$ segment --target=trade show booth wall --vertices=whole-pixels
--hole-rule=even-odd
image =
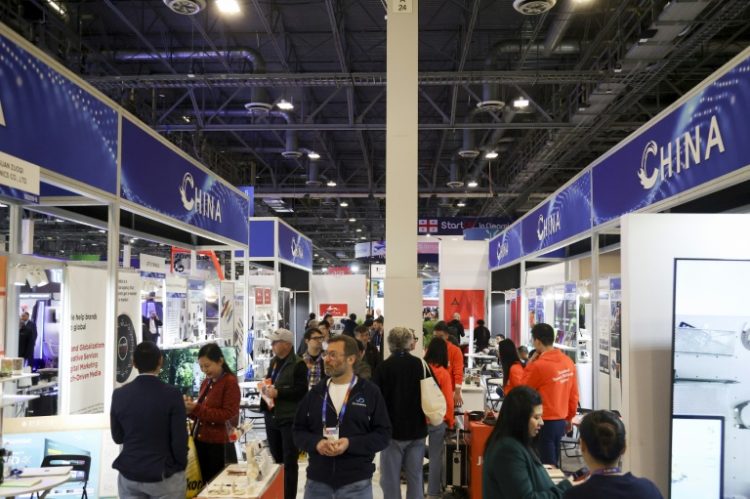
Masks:
[[[116,476],[108,465],[117,451],[109,437],[107,412],[114,387],[132,376],[132,349],[141,338],[142,311],[137,272],[120,272],[120,234],[132,234],[195,251],[201,248],[184,240],[217,244],[224,250],[247,250],[247,219],[249,204],[247,196],[216,175],[5,26],[0,24],[0,79],[3,125],[0,129],[0,168],[9,174],[0,176],[0,197],[9,205],[10,225],[8,252],[0,261],[7,296],[2,304],[5,355],[17,355],[19,347],[17,333],[22,291],[31,309],[42,310],[39,316],[47,321],[46,339],[58,341],[55,372],[60,380],[57,416],[9,420],[2,439],[19,463],[34,466],[48,453],[89,453],[93,461],[88,490],[92,497],[116,497]],[[47,259],[30,254],[33,250],[33,224],[23,222],[25,210],[50,214],[106,231],[107,243],[106,262],[76,262]],[[22,381],[36,377],[35,372],[2,379],[3,407],[28,401],[16,393],[27,388]],[[121,217],[142,220],[146,226],[183,233],[182,240],[121,227]],[[28,292],[44,288],[44,297],[35,297]],[[6,433],[19,431],[25,433],[17,439]]]
[[[742,451],[750,442],[750,419],[747,363],[750,346],[750,317],[742,307],[716,305],[716,296],[729,294],[724,302],[735,303],[733,281],[726,269],[731,268],[739,280],[745,275],[750,217],[745,214],[750,185],[750,144],[746,139],[750,113],[750,49],[746,50],[587,168],[547,200],[489,242],[490,270],[518,269],[522,310],[530,310],[532,274],[526,268],[529,262],[546,253],[588,240],[590,265],[580,258],[577,273],[570,262],[556,273],[566,282],[561,289],[564,300],[572,278],[588,281],[590,350],[598,374],[593,377],[595,408],[620,408],[631,439],[624,460],[625,468],[655,481],[664,495],[676,498],[745,496],[750,488],[747,475],[741,472]],[[699,272],[705,276],[704,293],[689,276]],[[720,212],[730,210],[736,214],[679,214],[683,211]],[[533,293],[534,303],[545,302],[544,291]],[[693,259],[727,263],[688,264]],[[710,308],[686,304],[714,303]],[[727,372],[730,366],[741,372]]]

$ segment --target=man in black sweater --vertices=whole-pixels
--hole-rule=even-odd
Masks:
[[[135,380],[113,392],[111,408],[111,432],[114,442],[122,445],[122,450],[111,466],[120,472],[118,479],[118,497],[158,497],[168,499],[183,499],[186,494],[186,479],[185,470],[187,463],[188,442],[185,405],[178,389],[161,381],[158,376],[163,363],[163,357],[158,347],[153,342],[142,342],[135,348],[133,361],[140,374]]]
[[[305,497],[328,499],[335,497],[372,497],[372,477],[375,467],[373,462],[375,454],[388,446],[391,432],[391,425],[383,398],[375,385],[355,375],[353,367],[358,355],[356,341],[349,337],[341,335],[330,340],[325,359],[325,372],[330,378],[329,382],[316,384],[300,403],[293,426],[294,440],[297,446],[308,453],[309,459]]]
[[[413,331],[404,327],[395,327],[389,331],[387,339],[391,356],[379,365],[372,380],[380,387],[391,421],[394,422],[392,437],[388,447],[382,451],[380,457],[381,485],[384,497],[391,498],[401,497],[400,488],[400,472],[402,468],[407,478],[407,498],[422,498],[424,485],[422,470],[427,432],[426,420],[421,404],[420,380],[424,377],[422,360],[409,353],[414,341]]]

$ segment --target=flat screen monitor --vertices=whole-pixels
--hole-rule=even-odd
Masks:
[[[723,493],[724,417],[718,416],[674,415],[672,419],[672,439],[670,497],[674,499],[722,499]]]

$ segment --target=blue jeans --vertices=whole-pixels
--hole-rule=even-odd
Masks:
[[[544,420],[544,424],[537,437],[536,447],[540,458],[543,464],[555,465],[559,467],[560,443],[565,431],[567,423],[566,420]]]
[[[184,499],[186,495],[187,482],[185,472],[181,471],[176,473],[165,479],[159,482],[140,482],[129,480],[119,473],[118,480],[118,498],[123,499]]]
[[[304,495],[304,499],[372,499],[373,495],[371,479],[363,480],[351,483],[335,489],[324,483],[307,479]]]
[[[444,455],[444,438],[446,431],[446,423],[444,422],[436,426],[428,425],[428,446],[429,468],[427,494],[437,496],[441,494],[442,471],[442,467]]]
[[[403,467],[406,476],[407,484],[407,499],[424,499],[424,485],[422,467],[425,454],[425,439],[401,441],[392,439],[387,448],[380,452],[380,469],[381,477],[380,482],[384,497],[390,499],[401,499],[400,478],[400,472]]]

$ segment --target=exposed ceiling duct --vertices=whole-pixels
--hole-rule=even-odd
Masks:
[[[284,151],[280,154],[286,159],[299,159],[303,154],[298,145],[297,133],[296,130],[286,130],[285,135],[285,146]],[[283,111],[272,111],[270,114],[275,117],[281,117],[289,124],[294,123],[294,120],[290,113]]]
[[[540,15],[552,9],[558,0],[514,0],[513,5],[514,9],[520,13],[526,15]]]
[[[473,132],[471,129],[463,129],[463,141],[462,146],[457,153],[461,158],[470,159],[476,158],[480,152],[475,145],[475,140]]]
[[[449,181],[445,184],[449,187],[455,189],[463,187],[464,183],[461,177],[460,173],[460,169],[458,163],[454,157],[450,164],[450,168]]]
[[[559,45],[573,18],[575,11],[575,4],[574,0],[562,0],[561,4],[556,10],[556,15],[554,20],[549,29],[545,38],[543,53],[544,57],[549,57],[555,48]]]
[[[176,14],[185,15],[194,15],[200,12],[206,8],[206,0],[163,0],[165,5]]]
[[[308,177],[306,181],[306,186],[318,186],[322,183],[319,177],[319,171],[318,162],[314,161],[308,161]]]

